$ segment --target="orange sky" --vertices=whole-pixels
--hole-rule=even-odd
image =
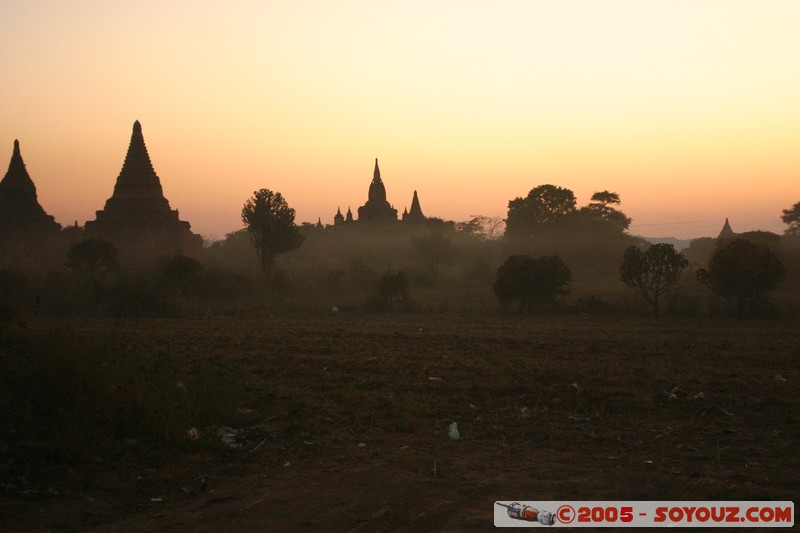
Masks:
[[[217,237],[241,227],[240,208],[253,190],[264,187],[282,192],[301,220],[331,222],[337,206],[356,208],[365,202],[375,156],[379,158],[389,200],[402,212],[417,189],[425,214],[462,221],[474,214],[505,216],[508,201],[545,182],[571,188],[584,205],[594,191],[608,189],[620,193],[624,211],[633,218],[633,234],[687,237],[715,235],[728,216],[735,231],[762,229],[781,232],[780,212],[800,199],[800,2],[793,0],[555,1],[326,1],[138,2],[4,0],[0,5],[0,61],[4,74],[0,90],[0,158],[9,157],[16,137],[44,208],[63,224],[91,220],[110,195],[122,164],[134,120],[140,120],[151,157],[169,202],[198,233]]]

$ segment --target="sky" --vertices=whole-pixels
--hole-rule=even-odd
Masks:
[[[43,207],[63,225],[92,220],[113,191],[135,120],[140,120],[150,156],[168,200],[197,233],[213,238],[241,228],[241,205],[260,187],[281,192],[301,221],[331,223],[337,207],[356,209],[366,201],[375,158],[379,159],[388,199],[401,213],[417,189],[424,214],[459,221],[478,215],[506,217],[508,202],[547,182],[574,190],[580,207],[598,190],[620,193],[623,211],[633,219],[630,233],[654,237],[715,237],[727,216],[734,231],[763,230],[782,232],[781,212],[800,200],[800,2],[793,0],[495,0],[179,1],[74,1],[4,0],[0,4],[0,159],[10,156],[16,138]]]

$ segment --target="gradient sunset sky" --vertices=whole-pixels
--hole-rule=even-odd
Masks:
[[[424,214],[460,221],[476,214],[505,217],[508,201],[548,182],[572,189],[583,206],[594,192],[607,189],[621,194],[623,211],[633,218],[631,233],[649,236],[714,237],[728,216],[735,231],[759,229],[782,232],[781,211],[800,201],[800,2],[793,0],[394,1],[68,1],[4,0],[0,4],[0,161],[8,161],[16,138],[43,207],[63,225],[92,220],[110,195],[124,158],[134,120],[141,121],[150,156],[171,206],[200,234],[219,237],[241,227],[240,207],[256,188],[269,188],[283,193],[301,221],[330,223],[338,206],[355,209],[365,201],[375,159],[379,159],[389,201],[401,212],[418,189]]]

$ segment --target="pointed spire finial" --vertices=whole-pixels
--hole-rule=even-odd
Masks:
[[[718,237],[719,238],[732,238],[736,235],[733,231],[730,225],[728,218],[726,217],[724,225]]]
[[[374,170],[373,181],[377,181],[375,182],[381,181],[380,170],[378,164],[378,160],[376,157],[375,162],[375,166]]]
[[[20,147],[18,139],[15,139],[14,142],[13,154],[16,155],[20,155]]]

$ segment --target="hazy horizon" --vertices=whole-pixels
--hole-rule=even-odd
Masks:
[[[365,202],[375,157],[379,159],[389,202],[402,213],[417,189],[425,215],[460,221],[475,215],[506,217],[508,201],[546,182],[572,189],[583,206],[594,192],[607,189],[621,194],[623,211],[634,220],[629,233],[651,237],[689,238],[718,235],[726,216],[736,232],[758,229],[782,233],[781,212],[800,200],[797,180],[800,167],[800,32],[800,2],[703,1],[659,3],[601,0],[592,2],[410,2],[398,5],[364,1],[269,3],[140,2],[135,5],[98,2],[10,1],[0,4],[2,63],[7,74],[0,96],[6,104],[0,125],[0,164],[10,159],[16,138],[44,209],[63,225],[92,220],[110,196],[123,162],[134,120],[140,120],[150,156],[170,204],[199,234],[220,237],[242,227],[239,215],[244,201],[259,187],[280,191],[297,211],[297,221],[331,223],[337,208],[354,210]]]

